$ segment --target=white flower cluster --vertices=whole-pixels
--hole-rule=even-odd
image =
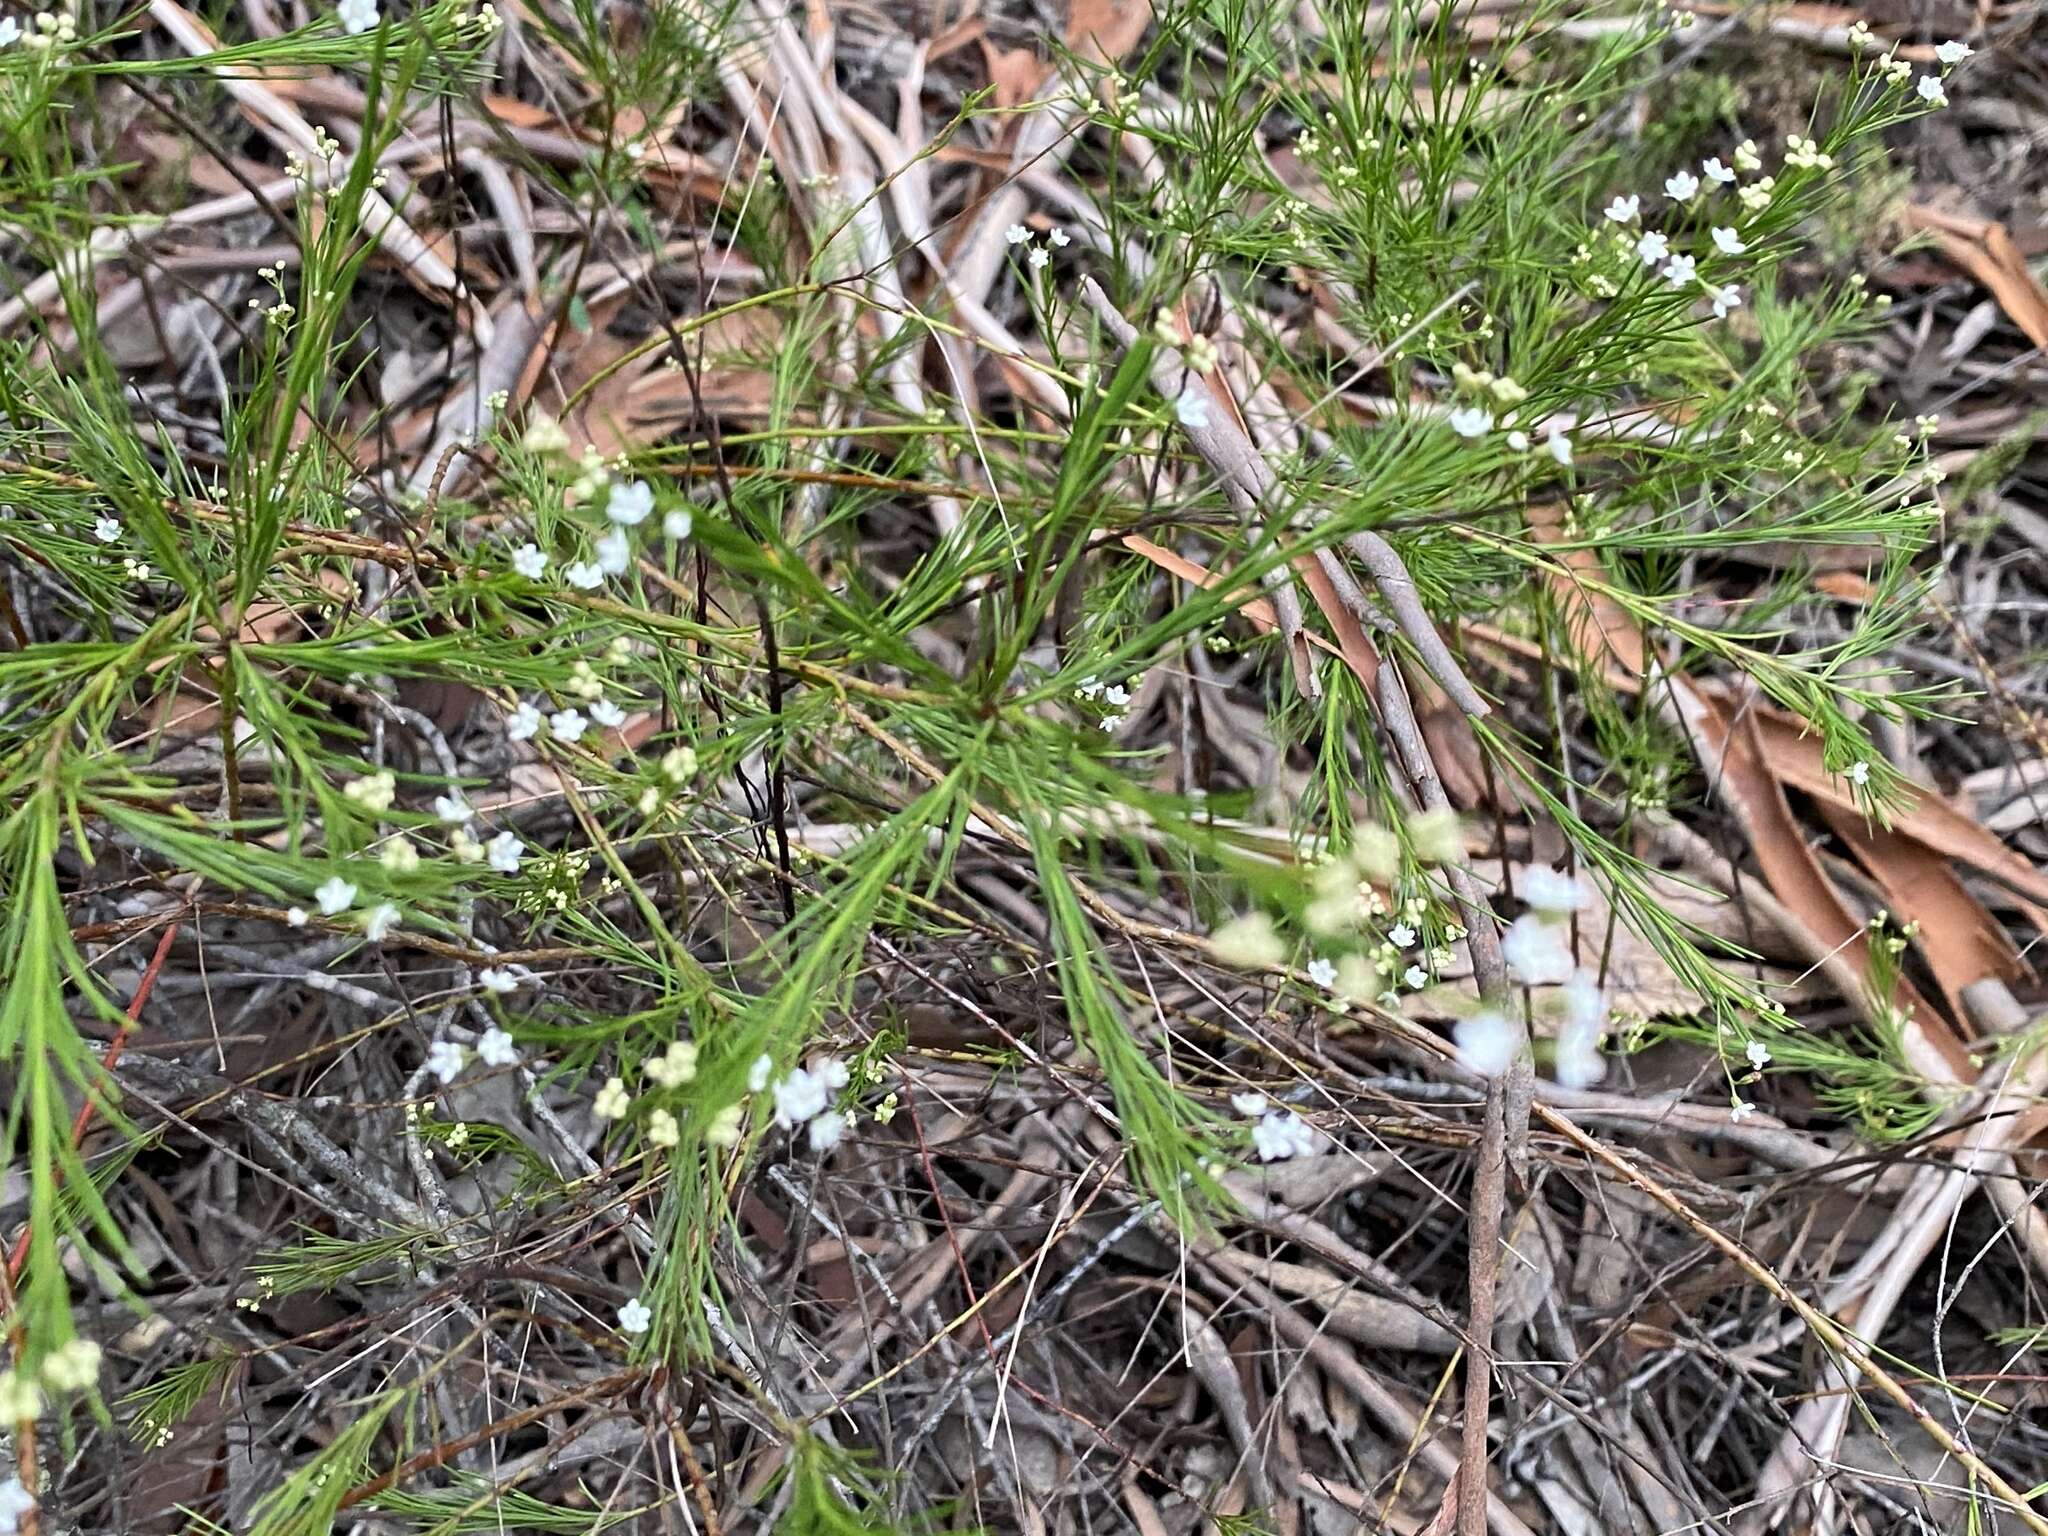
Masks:
[[[73,1338],[44,1357],[34,1375],[20,1369],[0,1371],[0,1422],[8,1426],[39,1416],[46,1405],[46,1391],[79,1392],[92,1388],[98,1380],[101,1363],[101,1346],[89,1340]],[[0,1533],[11,1532],[22,1515],[37,1502],[26,1494],[18,1479],[0,1485]]]
[[[23,1517],[36,1508],[38,1501],[25,1487],[17,1475],[0,1484],[0,1536],[15,1536]],[[5,29],[14,25],[10,18],[0,24],[0,46],[12,41]]]
[[[77,38],[77,22],[69,12],[42,11],[34,14],[26,32],[13,16],[0,17],[0,48],[10,47],[18,42],[32,50],[44,51],[74,43]]]
[[[573,664],[566,690],[576,701],[544,714],[537,703],[521,699],[507,715],[507,739],[522,742],[539,736],[545,730],[554,740],[575,745],[593,726],[610,731],[625,725],[629,708],[610,696],[611,684],[605,680],[588,660],[579,659]],[[607,649],[607,662],[622,662],[632,655],[631,643],[620,637]]]
[[[653,487],[643,479],[614,479],[614,470],[592,446],[586,448],[566,497],[572,505],[592,501],[603,491],[608,529],[594,542],[589,557],[571,562],[562,569],[563,580],[572,588],[586,592],[601,587],[608,578],[622,576],[631,568],[634,557],[633,531],[648,520],[657,505]],[[525,449],[549,456],[567,451],[570,439],[557,421],[538,411],[532,416],[521,439]],[[532,582],[544,579],[551,557],[530,540],[513,549],[508,561],[515,573]],[[666,512],[662,520],[663,535],[672,542],[689,538],[694,526],[691,510],[678,506]]]
[[[1545,868],[1533,870],[1519,893],[1530,908],[1510,926],[1500,945],[1512,979],[1525,986],[1562,986],[1563,1014],[1557,1035],[1555,1074],[1560,1085],[1581,1089],[1599,1081],[1606,1069],[1598,1046],[1607,1021],[1606,999],[1595,976],[1577,966],[1569,942],[1569,919],[1591,899],[1589,890],[1579,878]],[[1489,1006],[1455,1024],[1453,1034],[1460,1060],[1469,1070],[1484,1076],[1498,1076],[1510,1067],[1521,1042],[1521,1025],[1499,1009]]]
[[[1022,224],[1012,224],[1005,232],[1005,241],[1012,248],[1030,246],[1027,256],[1028,264],[1033,271],[1042,271],[1049,265],[1052,248],[1063,248],[1071,244],[1071,237],[1062,229],[1056,226],[1049,232],[1047,246],[1032,245],[1032,232]]]
[[[1528,392],[1511,377],[1472,369],[1461,362],[1452,364],[1452,376],[1459,393],[1475,398],[1468,404],[1451,408],[1444,419],[1454,432],[1462,438],[1477,441],[1493,431],[1497,424],[1494,406],[1510,412],[1528,399]],[[1573,449],[1569,436],[1555,420],[1548,423],[1545,444],[1547,452],[1561,467],[1573,464]],[[1515,453],[1527,452],[1532,442],[1527,431],[1517,426],[1506,430],[1506,442]]]
[[[671,1091],[697,1080],[700,1050],[694,1041],[683,1039],[672,1041],[663,1052],[644,1061],[642,1071],[657,1092]],[[594,1097],[592,1109],[598,1119],[621,1122],[632,1113],[633,1095],[622,1076],[608,1077]],[[714,1147],[735,1147],[741,1139],[745,1110],[740,1103],[725,1106],[713,1114],[705,1131],[705,1140]],[[667,1151],[681,1145],[682,1125],[672,1110],[658,1106],[647,1114],[644,1129],[648,1144]]]
[[[1415,992],[1433,985],[1433,973],[1450,965],[1454,957],[1448,947],[1433,947],[1415,955],[1427,909],[1421,897],[1411,897],[1402,903],[1397,921],[1385,929],[1377,942],[1341,955],[1335,962],[1318,955],[1303,968],[1310,983],[1335,995],[1341,1005],[1375,1003],[1390,1010],[1399,1008],[1401,986]],[[1305,921],[1312,931],[1325,938],[1346,938],[1366,924],[1388,916],[1387,904],[1369,880],[1360,880],[1344,861],[1328,860],[1316,870]],[[1446,937],[1463,937],[1463,929],[1452,923],[1445,926]]]
[[[659,761],[656,782],[643,788],[636,801],[636,807],[641,815],[651,817],[659,808],[669,793],[692,781],[699,774],[699,761],[694,749],[686,745],[677,745],[665,751]]]
[[[1079,697],[1103,705],[1105,710],[1098,723],[1104,732],[1113,732],[1123,726],[1130,702],[1130,695],[1126,687],[1097,678],[1091,678],[1078,686],[1076,692]]]
[[[1741,289],[1734,284],[1703,279],[1699,272],[1700,261],[1741,256],[1750,249],[1737,222],[1709,226],[1712,253],[1689,254],[1673,251],[1669,234],[1648,228],[1632,236],[1626,231],[1641,218],[1642,199],[1638,194],[1617,195],[1603,212],[1606,220],[1622,229],[1618,237],[1631,247],[1638,262],[1659,269],[1659,276],[1672,287],[1685,288],[1700,281],[1717,321],[1742,304]],[[1735,150],[1733,170],[1717,156],[1703,160],[1699,176],[1684,168],[1664,179],[1664,191],[1673,203],[1685,207],[1713,189],[1734,185],[1740,173],[1761,169],[1761,158],[1753,141],[1746,140]],[[1767,206],[1776,181],[1768,176],[1738,191],[1738,199],[1748,213],[1757,213]],[[1833,159],[1796,134],[1788,141],[1796,153],[1813,157],[1791,162],[1831,167]]]
[[[1266,1163],[1316,1155],[1322,1145],[1319,1133],[1295,1112],[1274,1107],[1259,1093],[1241,1093],[1231,1097],[1232,1108],[1254,1122],[1251,1133],[1253,1148],[1260,1161]]]
[[[460,1043],[444,1037],[433,1042],[427,1051],[424,1063],[424,1070],[444,1085],[451,1083],[462,1073],[469,1055]],[[478,1037],[475,1048],[476,1058],[486,1066],[500,1069],[516,1066],[522,1059],[512,1035],[500,1027],[492,1024]],[[509,972],[487,969],[483,973],[486,988],[493,991],[511,990],[503,983],[518,984]]]
[[[1304,964],[1304,975],[1311,985],[1334,995],[1336,1009],[1352,1004],[1399,1008],[1401,987],[1424,989],[1455,959],[1447,944],[1466,937],[1464,929],[1453,922],[1440,925],[1445,944],[1422,945],[1429,904],[1412,894],[1393,911],[1380,887],[1393,885],[1402,869],[1402,841],[1384,827],[1357,828],[1350,850],[1324,853],[1312,863],[1302,921],[1312,939],[1344,951],[1335,959],[1315,954]],[[1285,964],[1291,948],[1268,915],[1256,912],[1223,923],[1210,935],[1210,952],[1220,963],[1250,970],[1273,969]],[[1454,812],[1417,815],[1408,824],[1408,845],[1422,864],[1440,864],[1462,857],[1464,832]]]
[[[750,1072],[749,1087],[752,1092],[771,1091],[775,1124],[784,1129],[805,1128],[809,1145],[814,1152],[824,1153],[840,1143],[848,1124],[848,1116],[832,1107],[834,1097],[851,1080],[847,1066],[837,1057],[827,1056],[811,1067],[798,1067],[770,1084],[773,1062],[765,1054],[756,1060]]]
[[[124,525],[114,515],[101,515],[95,519],[92,531],[96,541],[105,545],[120,543],[125,533]],[[121,561],[123,572],[131,580],[139,582],[150,580],[154,573],[149,563],[124,554]],[[5,27],[14,25],[12,18],[0,19],[0,47],[12,40],[4,36]]]

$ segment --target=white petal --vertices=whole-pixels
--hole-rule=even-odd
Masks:
[[[1500,1012],[1488,1008],[1454,1024],[1453,1034],[1460,1060],[1471,1071],[1484,1077],[1496,1077],[1505,1073],[1512,1064],[1519,1049],[1522,1031],[1517,1023]]]

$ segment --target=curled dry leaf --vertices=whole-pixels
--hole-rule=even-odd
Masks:
[[[1930,233],[1945,256],[1985,287],[2007,316],[2035,347],[2048,347],[2048,292],[2034,275],[2003,224],[1949,213],[1919,203],[1907,207],[1906,220],[1911,227]]]

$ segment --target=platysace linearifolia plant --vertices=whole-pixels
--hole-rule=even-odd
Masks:
[[[1608,116],[1656,76],[1671,21],[1586,41],[1557,26],[1560,11],[1520,11],[1496,57],[1444,27],[1387,27],[1388,7],[1161,6],[1131,76],[1075,85],[1079,164],[1157,166],[989,233],[1022,326],[1000,368],[941,398],[939,369],[892,370],[913,344],[962,345],[961,325],[863,288],[857,221],[895,216],[882,196],[849,211],[844,189],[802,188],[740,163],[748,200],[706,215],[750,273],[672,334],[615,340],[763,382],[743,418],[721,424],[716,460],[692,427],[677,437],[592,442],[593,400],[497,400],[450,441],[474,472],[416,485],[391,464],[366,473],[389,424],[335,360],[376,335],[385,152],[416,135],[423,104],[485,80],[499,26],[488,7],[345,1],[301,32],[181,63],[180,90],[261,70],[349,71],[369,105],[360,143],[321,132],[282,161],[294,259],[269,265],[238,293],[251,328],[209,428],[229,452],[173,452],[95,332],[67,130],[134,40],[0,31],[0,224],[58,291],[78,365],[17,348],[0,491],[9,548],[34,564],[31,645],[0,651],[0,1048],[8,1054],[10,1158],[37,1171],[17,1317],[16,1407],[90,1387],[72,1341],[67,1255],[122,1246],[92,1173],[70,1142],[75,1098],[99,1080],[78,1020],[118,1027],[117,956],[77,939],[74,903],[109,871],[326,948],[328,980],[426,976],[441,1013],[352,1020],[429,1103],[538,1093],[649,1214],[644,1269],[592,1312],[602,1348],[709,1354],[741,1159],[845,1157],[857,1123],[883,1119],[869,987],[884,944],[1030,975],[1072,1038],[1073,1089],[1124,1138],[1119,1172],[1179,1221],[1216,1210],[1218,1162],[1312,1156],[1336,1131],[1270,1099],[1231,1096],[1162,1045],[1129,911],[1191,907],[1219,964],[1289,973],[1288,1007],[1402,1009],[1418,992],[1454,998],[1451,1047],[1483,1075],[1508,1071],[1533,1018],[1547,1069],[1567,1087],[1598,1080],[1611,1044],[1606,981],[1573,921],[1595,896],[1657,946],[1728,1026],[1725,1051],[1751,1074],[1813,1060],[1651,900],[1628,849],[1636,817],[1664,811],[1683,753],[1651,718],[1602,707],[1598,674],[1553,594],[1568,555],[1665,662],[1742,675],[1821,740],[1828,765],[1877,813],[1890,776],[1856,719],[1914,704],[1863,677],[1908,611],[1906,560],[1939,511],[1921,437],[1867,429],[1815,399],[1801,362],[1876,310],[1862,288],[1787,282],[1880,135],[1953,94],[1969,50],[1922,70],[1870,52],[1786,143],[1723,122],[1706,141],[1649,165]],[[1298,561],[1348,570],[1369,535],[1398,557],[1430,625],[1495,624],[1595,679],[1581,705],[1602,771],[1586,781],[1475,711],[1469,729],[1495,777],[1573,842],[1570,870],[1488,892],[1513,995],[1479,997],[1453,871],[1472,856],[1451,810],[1421,810],[1353,670],[1306,646],[1301,658],[1243,619],[1255,584],[1277,610],[1299,599]],[[1869,543],[1874,595],[1825,648],[1781,644],[1774,609],[1709,625],[1684,605],[1680,562],[1768,541]],[[648,8],[655,45],[629,58],[611,36],[554,39],[584,51],[611,122],[677,122],[720,77],[733,43],[691,7]],[[1205,776],[1160,728],[1223,701],[1253,710],[1301,789],[1284,798],[1236,768]],[[551,189],[561,207],[630,210],[606,224],[608,265],[640,270],[645,193],[617,142]],[[1243,416],[1274,493],[1248,514],[1189,455],[1190,438]],[[140,744],[203,683],[202,769],[178,782]],[[538,274],[564,337],[598,330],[579,258]],[[1219,832],[1235,815],[1320,855],[1274,874]],[[1120,536],[1191,549],[1230,581],[1164,581]],[[1031,923],[989,906],[962,861],[1004,859]],[[1139,339],[1106,344],[1071,279],[1098,278]],[[409,1376],[332,1447],[353,1467],[413,1386]],[[1268,320],[1327,295],[1330,348]],[[1374,624],[1390,678],[1414,637]],[[1239,394],[1244,379],[1284,383],[1284,411]],[[551,1168],[535,1223],[572,1210]],[[769,318],[736,350],[719,323]],[[284,1491],[317,1513],[310,1474]]]

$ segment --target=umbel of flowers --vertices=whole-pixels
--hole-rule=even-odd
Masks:
[[[1345,852],[1326,856],[1311,869],[1300,918],[1312,950],[1300,973],[1312,988],[1331,994],[1335,1006],[1370,1005],[1398,1011],[1403,992],[1431,987],[1453,958],[1449,945],[1466,936],[1461,926],[1446,920],[1436,925],[1443,943],[1423,943],[1430,905],[1418,896],[1392,906],[1385,894],[1400,874],[1401,841],[1384,828],[1364,828]],[[1512,980],[1522,987],[1554,989],[1559,1015],[1553,1062],[1555,1079],[1565,1087],[1584,1088],[1600,1080],[1606,1069],[1599,1047],[1609,1022],[1608,1000],[1597,976],[1575,963],[1569,925],[1592,898],[1586,883],[1576,875],[1541,867],[1528,873],[1516,893],[1526,909],[1503,933],[1500,946]],[[1506,997],[1468,1000],[1469,1011],[1452,1029],[1460,1063],[1481,1076],[1496,1076],[1509,1070],[1523,1035]],[[1211,951],[1221,962],[1244,969],[1284,969],[1295,949],[1271,917],[1260,911],[1224,923],[1211,935]],[[1274,1106],[1260,1094],[1238,1094],[1231,1107],[1251,1121],[1249,1141],[1258,1160],[1268,1162],[1312,1154],[1320,1144],[1314,1130],[1293,1111]],[[1462,829],[1451,813],[1427,813],[1410,821],[1406,845],[1422,865],[1442,865],[1462,856]]]

